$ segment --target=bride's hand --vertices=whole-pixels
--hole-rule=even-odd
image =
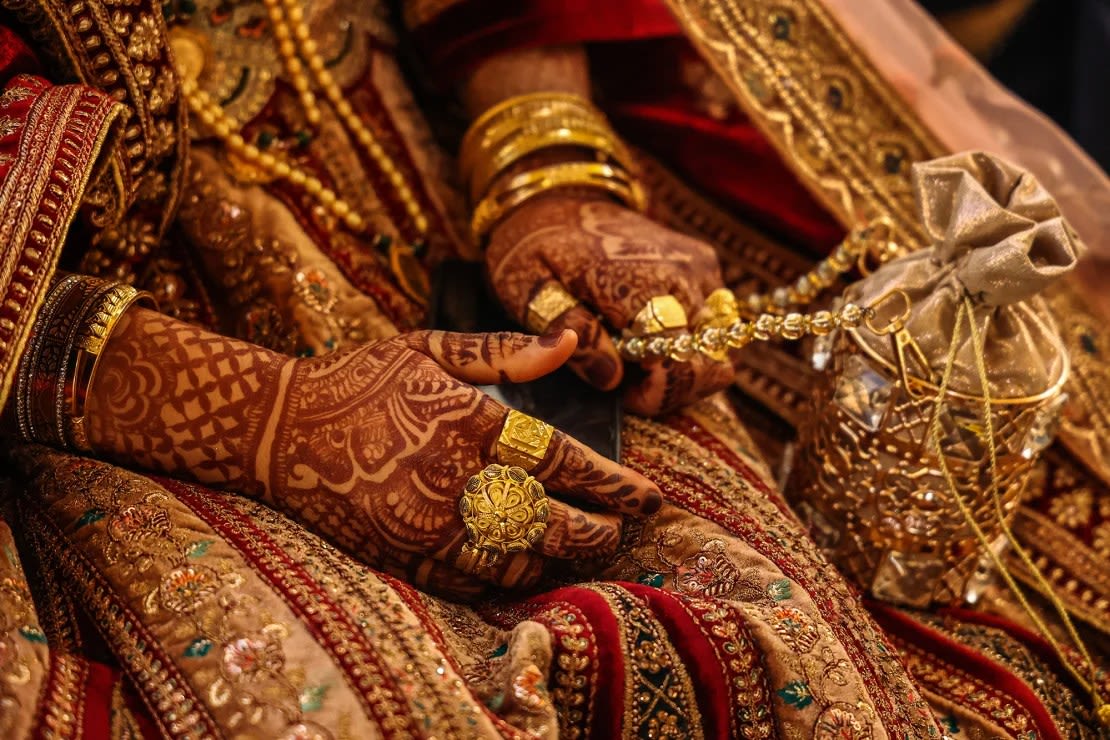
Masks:
[[[482,335],[417,332],[322,358],[297,361],[278,400],[271,431],[263,435],[258,448],[269,496],[296,512],[301,519],[373,564],[403,573],[419,584],[439,585],[461,580],[455,569],[467,538],[457,504],[469,478],[497,460],[497,441],[509,410],[469,384],[530,381],[559,367],[575,348],[572,332],[536,337],[510,333]],[[507,587],[526,585],[539,578],[545,558],[590,558],[612,556],[621,538],[621,514],[653,513],[662,502],[658,490],[643,477],[608,460],[556,430],[544,460],[530,472],[549,492],[550,518],[542,539],[531,550],[511,555],[474,575]],[[574,504],[584,502],[594,511],[585,511]]]
[[[527,321],[528,305],[542,287],[551,281],[561,285],[582,304],[563,313],[547,330],[574,329],[580,342],[568,365],[584,379],[602,389],[615,388],[627,374],[625,404],[633,412],[652,415],[671,410],[729,385],[733,378],[733,366],[698,355],[689,362],[653,360],[625,367],[610,338],[609,331],[626,329],[653,296],[674,295],[692,319],[702,307],[706,296],[723,285],[717,257],[712,246],[670,230],[604,197],[552,194],[521,205],[493,230],[486,258],[492,285],[503,305],[523,324]]]
[[[621,514],[652,514],[663,503],[658,489],[642,476],[607,459],[556,430],[544,457],[531,472],[548,492],[550,512],[545,534],[530,550],[504,557],[492,567],[467,574],[457,569],[467,537],[458,505],[468,479],[498,460],[497,442],[508,410],[469,384],[532,380],[560,366],[574,352],[575,338],[571,331],[539,337],[511,333],[480,335],[416,332],[315,359],[293,359],[140,309],[127,313],[108,343],[92,386],[88,409],[90,438],[98,453],[131,464],[180,475],[259,497],[378,568],[406,577],[410,582],[456,593],[474,589],[477,578],[507,587],[528,585],[538,579],[546,559],[602,558],[614,554],[621,536]]]

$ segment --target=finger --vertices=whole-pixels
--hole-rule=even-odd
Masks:
[[[565,559],[585,559],[611,556],[616,553],[621,539],[622,520],[619,515],[606,512],[595,513],[583,511],[554,498],[549,498],[549,515],[543,538],[537,546],[541,554],[549,557]]]
[[[719,362],[703,355],[697,355],[687,362],[679,362],[672,359],[644,362],[640,372],[643,378],[626,389],[624,400],[625,407],[636,414],[652,416],[672,411],[729,386],[734,380],[735,372],[730,362]]]
[[[477,556],[474,552],[464,552],[462,540],[458,545],[453,546],[444,558],[445,562],[453,564],[452,570],[460,572],[479,582],[489,583],[507,589],[525,588],[536,584],[543,574],[544,560],[539,554],[529,551],[517,552],[497,558],[491,564],[475,565]]]
[[[430,558],[415,555],[406,561],[383,563],[379,566],[382,571],[426,591],[459,600],[471,601],[482,595],[486,588],[484,583],[470,575],[462,572],[443,562]]]
[[[588,383],[602,390],[611,390],[617,387],[623,378],[624,370],[622,361],[605,326],[584,305],[578,305],[563,314],[552,322],[548,331],[571,330],[577,335],[577,347],[566,365]]]
[[[654,514],[662,505],[662,495],[657,487],[644,476],[605,457],[562,432],[556,430],[552,436],[544,460],[530,472],[550,490],[574,496],[617,512],[638,515]]]
[[[664,267],[645,265],[632,274],[620,275],[620,284],[609,286],[594,284],[593,291],[599,294],[596,304],[606,323],[617,329],[630,328],[639,313],[647,308],[652,299],[661,296],[672,296],[680,303],[687,317],[692,316],[702,304],[704,297],[696,280]],[[583,281],[597,283],[598,279],[586,275]],[[577,289],[577,282],[572,282],[572,291],[579,293],[584,292]]]
[[[577,346],[573,332],[558,330],[538,337],[519,333],[505,332],[481,334],[469,334],[438,331],[423,331],[407,333],[398,338],[408,346],[432,358],[446,371],[460,380],[474,384],[515,383],[530,381],[548,374],[564,364]]]

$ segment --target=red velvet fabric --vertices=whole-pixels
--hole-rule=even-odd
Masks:
[[[678,36],[680,27],[661,0],[475,0],[467,0],[453,5],[413,31],[426,59],[442,83],[457,82],[485,59],[497,54],[517,49],[547,45]]]
[[[22,37],[13,30],[0,24],[0,85],[6,84],[13,76],[20,74],[34,74],[40,72],[40,66],[36,57]]]

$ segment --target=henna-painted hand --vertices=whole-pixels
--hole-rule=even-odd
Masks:
[[[516,334],[476,335],[417,332],[316,359],[290,359],[143,310],[123,319],[98,368],[89,404],[90,433],[95,449],[116,458],[255,495],[292,514],[315,531],[380,568],[404,576],[416,584],[458,593],[474,588],[474,579],[453,568],[466,538],[457,504],[468,478],[496,460],[495,445],[508,410],[470,385],[530,380],[556,369],[574,352],[575,338],[569,331],[540,338]],[[477,576],[506,587],[526,586],[539,578],[546,558],[601,558],[615,554],[621,535],[621,514],[651,514],[662,504],[659,490],[642,476],[606,459],[562,433],[554,433],[546,459],[531,473],[545,485],[551,502],[548,528],[535,550],[511,555]]]
[[[710,292],[723,286],[717,258],[712,246],[670,230],[606,198],[555,194],[532,200],[517,209],[493,230],[486,258],[492,285],[505,308],[523,324],[530,300],[546,282],[557,281],[583,303],[555,321],[548,330],[573,329],[579,336],[578,347],[568,365],[587,381],[601,389],[615,389],[627,372],[608,334],[627,328],[652,297],[669,294],[677,298],[693,320]],[[692,361],[652,360],[629,368],[624,404],[635,413],[653,415],[679,407],[729,385],[733,378],[733,366],[698,355]]]

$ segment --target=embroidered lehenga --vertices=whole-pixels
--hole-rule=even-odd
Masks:
[[[454,737],[1096,737],[1089,706],[1002,591],[972,609],[917,612],[864,601],[821,555],[779,492],[772,470],[805,404],[808,369],[788,351],[747,355],[732,395],[718,395],[659,420],[625,417],[623,460],[658,483],[668,504],[657,515],[628,527],[619,558],[590,578],[565,577],[532,593],[498,592],[468,605],[427,594],[398,575],[378,572],[256,500],[45,448],[14,443],[5,461],[0,592],[0,729],[23,736]],[[653,217],[717,244],[729,285],[760,289],[793,280],[861,214],[890,216],[910,241],[917,237],[906,178],[909,164],[947,151],[818,2],[756,3],[747,47],[708,3],[582,5],[540,2],[502,13],[476,3],[411,2],[404,12],[413,37],[399,36],[386,9],[352,0],[309,4],[308,19],[352,105],[387,145],[430,223],[425,255],[418,255],[404,206],[328,109],[311,136],[255,3],[4,2],[4,91],[0,101],[0,206],[4,236],[0,346],[6,389],[56,264],[70,271],[127,277],[151,291],[167,314],[290,353],[319,354],[421,326],[429,265],[472,253],[450,161],[428,125],[451,121],[429,98],[418,104],[398,60],[400,50],[421,48],[439,82],[496,46],[592,42],[611,119],[641,149]],[[1075,410],[1019,516],[1017,530],[1098,647],[1110,624],[1110,498],[1102,452],[1099,357],[1110,341],[1069,290],[1060,315],[1076,356]],[[370,212],[377,237],[355,237],[299,190],[272,179],[189,127],[170,50],[204,49],[218,69],[216,95],[248,136],[289,152]],[[831,115],[780,105],[774,85],[808,84],[816,64],[836,71],[820,94]],[[659,75],[623,75],[618,60],[639,53],[661,65]]]

